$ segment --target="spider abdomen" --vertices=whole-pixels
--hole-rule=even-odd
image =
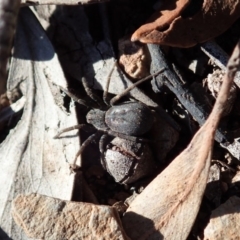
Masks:
[[[116,132],[125,134],[127,135],[138,136],[142,135],[150,130],[152,126],[154,120],[153,115],[150,109],[145,105],[141,103],[137,102],[128,102],[120,105],[111,107],[106,113],[105,117],[105,121],[111,130]]]

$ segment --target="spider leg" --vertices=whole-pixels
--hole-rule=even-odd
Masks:
[[[121,93],[112,98],[110,102],[110,105],[113,106],[114,104],[115,103],[128,93],[137,86],[143,82],[144,82],[161,73],[166,69],[164,68],[162,69],[157,72],[142,79],[141,79],[132,85],[127,88]]]
[[[101,108],[105,108],[104,104],[103,103],[101,98],[97,96],[89,85],[89,84],[88,80],[84,77],[82,77],[82,83],[85,90],[85,91],[90,98]]]
[[[104,168],[105,169],[106,169],[106,165],[104,159],[104,154],[106,146],[106,142],[108,134],[107,136],[107,134],[103,134],[100,139],[99,142],[99,148],[101,155],[100,159],[101,163]]]
[[[108,92],[110,84],[111,77],[116,65],[117,65],[117,61],[115,61],[113,66],[108,76],[106,83],[105,89],[103,95],[103,100],[107,106],[110,106],[108,98]]]
[[[87,107],[88,109],[89,107],[89,103],[87,101],[80,99],[75,95],[66,89],[61,86],[58,86],[64,93],[76,102]]]
[[[95,128],[90,125],[86,124],[79,124],[77,125],[76,125],[60,130],[60,132],[52,138],[55,138],[53,139],[59,138],[61,134],[67,132],[77,129],[82,129],[87,132],[92,131],[94,129],[95,131]]]
[[[73,162],[70,166],[70,167],[72,171],[76,171],[79,168],[76,164],[78,158],[89,144],[101,135],[102,133],[101,131],[97,131],[97,132],[88,137],[83,143],[80,148],[78,152],[77,152]],[[81,168],[82,164],[80,161],[80,166]]]

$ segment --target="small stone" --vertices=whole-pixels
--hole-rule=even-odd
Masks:
[[[32,194],[28,195],[18,195],[12,203],[12,215],[17,224],[23,229],[28,237],[36,239],[47,239],[51,240],[68,239],[80,240],[85,239],[129,239],[124,232],[117,212],[113,207],[96,205],[82,202],[71,202],[53,198],[37,194]]]
[[[130,39],[121,39],[119,42],[119,50],[120,54],[119,63],[124,69],[124,70],[128,75],[134,79],[140,79],[149,75],[149,67],[150,69],[149,62],[150,56],[147,48],[145,44],[131,42]]]
[[[239,209],[240,207],[240,198],[234,196],[230,198],[226,201],[226,202],[213,211],[211,216],[210,221],[204,231],[204,240],[216,240],[235,239],[239,239],[240,217]]]

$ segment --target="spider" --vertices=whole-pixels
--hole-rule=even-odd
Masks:
[[[149,142],[149,140],[139,137],[141,136],[150,130],[154,121],[154,117],[151,109],[144,104],[140,102],[125,102],[119,105],[114,105],[115,102],[125,95],[135,87],[139,84],[151,78],[156,75],[160,74],[164,69],[162,69],[156,73],[145,78],[140,80],[126,89],[120,94],[112,98],[109,105],[107,101],[107,94],[111,76],[113,69],[112,70],[108,77],[106,89],[103,95],[103,99],[106,105],[107,106],[101,106],[101,109],[92,108],[87,114],[86,118],[87,124],[80,124],[66,128],[60,131],[54,138],[58,138],[62,133],[70,131],[76,129],[82,129],[87,132],[96,131],[91,135],[89,136],[85,142],[84,141],[76,155],[72,165],[71,163],[71,169],[75,170],[79,168],[76,164],[77,159],[82,153],[87,146],[93,141],[98,138],[100,138],[99,143],[99,148],[101,155],[101,164],[105,167],[103,159],[105,149],[104,148],[104,143],[108,135],[125,139],[136,142],[138,141],[143,142]],[[88,94],[93,100],[97,101],[97,98],[90,88],[89,89],[87,81],[84,77],[82,80],[85,90]],[[62,91],[64,92],[75,101],[81,104],[89,107],[85,101],[79,99],[67,90],[61,87]]]

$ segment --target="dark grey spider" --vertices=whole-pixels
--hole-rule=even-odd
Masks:
[[[89,111],[86,117],[87,124],[82,124],[76,125],[62,130],[53,138],[58,138],[62,133],[70,131],[76,129],[82,129],[86,131],[90,131],[95,130],[95,133],[89,136],[85,142],[81,146],[74,159],[72,166],[73,170],[77,168],[76,163],[77,159],[88,145],[97,138],[101,137],[99,141],[99,147],[101,155],[101,162],[103,166],[105,165],[103,160],[104,150],[105,152],[104,145],[105,140],[108,134],[109,135],[126,139],[132,141],[148,142],[148,140],[140,137],[151,129],[154,119],[151,109],[142,103],[138,102],[126,102],[119,105],[112,106],[113,104],[139,84],[147,80],[153,76],[149,76],[139,81],[128,88],[122,93],[114,97],[110,102],[110,106],[106,102],[111,73],[108,78],[107,85],[103,98],[106,106],[101,109],[93,109]],[[93,100],[98,101],[95,95],[88,86],[87,81],[84,77],[83,79],[83,85],[87,93]],[[88,105],[83,100],[79,99],[67,90],[65,89],[61,89],[75,101],[84,105]],[[161,70],[153,75],[157,75],[164,70]]]

